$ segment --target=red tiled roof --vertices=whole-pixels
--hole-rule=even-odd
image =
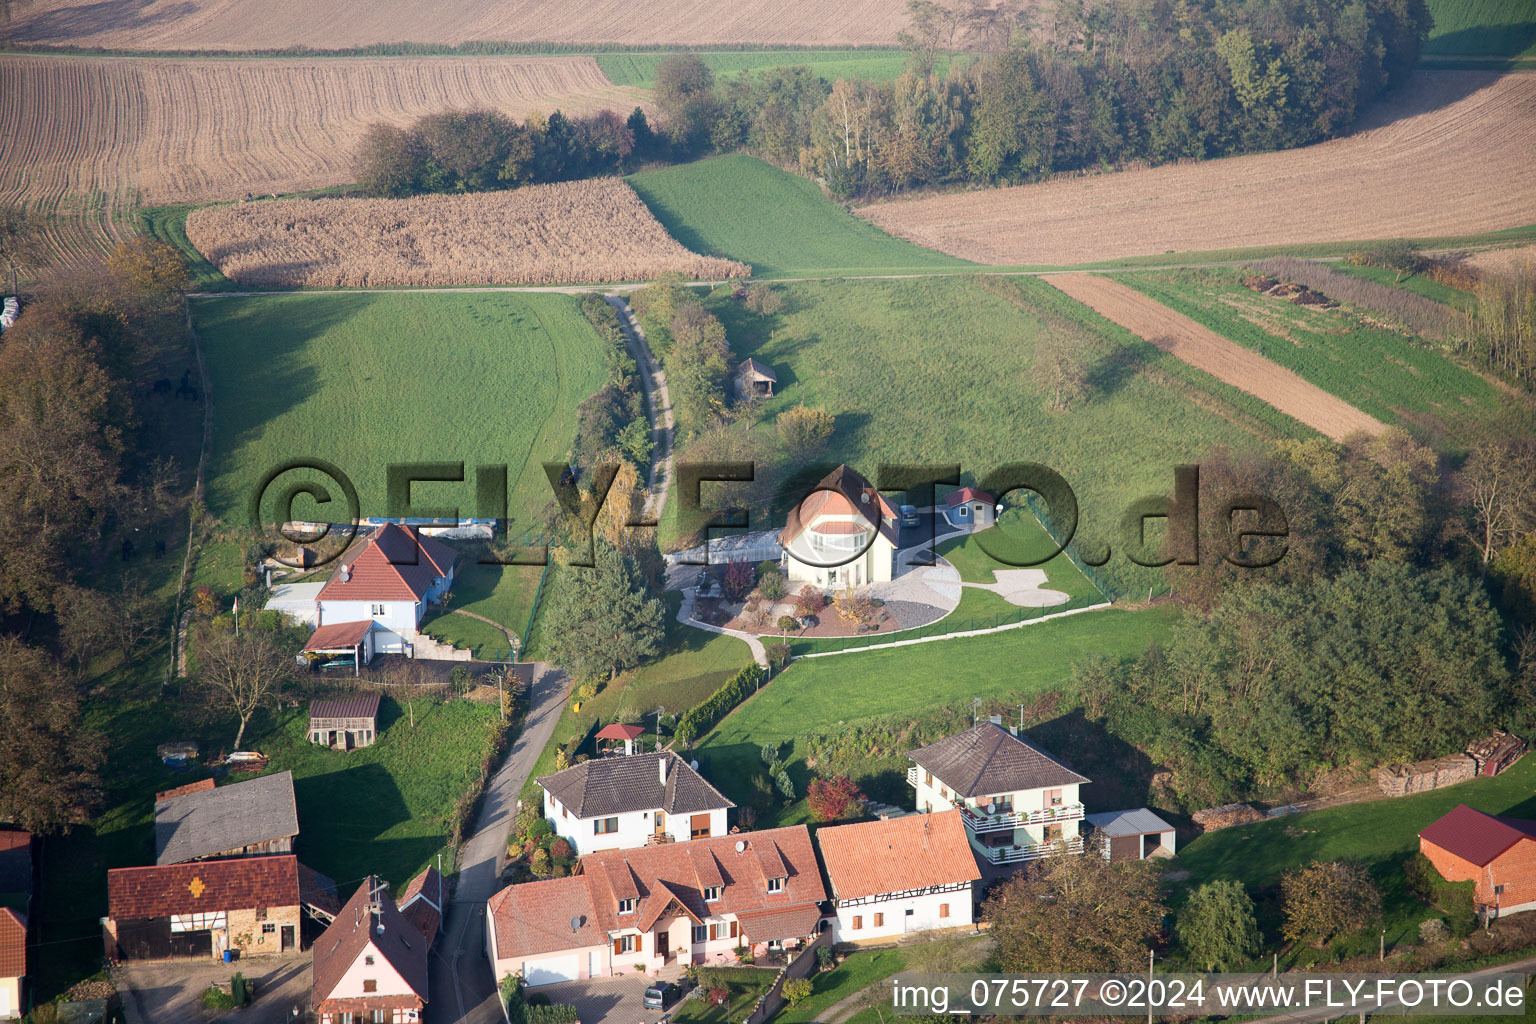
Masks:
[[[651,901],[677,898],[698,918],[818,903],[827,897],[808,831],[803,825],[762,831],[696,839],[685,842],[588,854],[580,858],[578,870],[587,883],[591,906],[603,931],[618,931],[632,927],[652,910]],[[613,888],[615,877],[635,881],[639,900],[635,916],[616,914],[619,895]],[[705,905],[703,890],[717,874],[723,883],[721,901]],[[786,877],[783,892],[768,893],[767,878]]]
[[[694,924],[702,924],[702,918],[689,908],[686,896],[666,883],[658,881],[650,899],[647,900],[647,908],[638,925],[639,930],[649,932],[659,919],[673,906],[678,907],[681,914],[691,919]]]
[[[373,626],[372,620],[353,621],[327,624],[317,628],[303,649],[305,651],[324,651],[354,648],[357,644],[361,643]],[[315,717],[313,710],[310,717]]]
[[[1536,821],[1493,816],[1462,804],[1458,806],[1419,833],[1421,838],[1477,866],[1486,866],[1522,839],[1536,839]]]
[[[371,949],[383,956],[418,997],[427,992],[428,952],[430,944],[400,912],[386,890],[377,893],[377,914],[372,911],[374,879],[369,877],[358,889],[313,946],[313,1008],[320,1013],[355,1012],[365,1008],[420,1007],[425,1003],[419,998],[414,1001],[397,997],[355,997],[331,1000],[330,996],[350,968],[365,951]]]
[[[196,912],[213,912],[221,910],[298,906],[300,902],[297,860],[293,854],[278,855],[112,869],[108,875],[109,916],[117,920],[149,919]]]
[[[445,885],[441,875],[433,867],[429,867],[410,881],[402,892],[397,904],[404,916],[430,941],[435,935],[441,923],[445,894]]]
[[[424,536],[414,527],[406,527],[391,523],[374,532],[361,547],[343,557],[336,570],[317,596],[317,600],[358,601],[421,599],[435,579],[446,576],[456,557],[454,550],[429,537]]]
[[[786,525],[777,538],[780,544],[787,545],[813,524],[819,516],[857,515],[857,525],[862,528],[875,527],[893,544],[897,543],[896,521],[897,513],[890,501],[861,475],[845,464],[836,468],[819,482],[814,490],[790,511]]]
[[[934,886],[976,881],[981,877],[958,809],[938,813],[916,814],[885,820],[823,828],[818,831],[817,842],[835,899],[848,899],[894,893]]]
[[[600,739],[632,740],[642,735],[644,731],[644,726],[614,723],[600,730],[595,734],[595,738]]]
[[[798,938],[814,934],[821,916],[820,908],[813,904],[802,904],[793,907],[745,912],[737,915],[745,940],[753,942]]]
[[[493,895],[488,904],[499,958],[514,959],[547,952],[606,944],[606,936],[599,926],[591,902],[586,879],[576,876],[508,886]]]
[[[963,503],[975,500],[990,504],[995,504],[995,498],[989,493],[967,486],[950,493],[945,500],[949,508],[953,508]]]
[[[24,976],[28,973],[26,967],[26,922],[23,916],[10,908],[0,907],[0,978],[15,978]]]

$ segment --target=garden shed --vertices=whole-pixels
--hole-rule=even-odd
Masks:
[[[308,737],[311,742],[341,750],[371,746],[377,738],[377,722],[380,699],[379,693],[366,693],[335,699],[313,701],[311,705]]]

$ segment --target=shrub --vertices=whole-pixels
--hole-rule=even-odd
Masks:
[[[823,945],[817,948],[816,952],[816,956],[818,967],[823,971],[833,968],[835,957],[833,950],[828,946]]]
[[[202,993],[201,1001],[205,1008],[212,1010],[231,1010],[239,1007],[232,995],[216,986],[211,986]]]
[[[835,418],[823,410],[810,408],[802,404],[781,413],[776,421],[776,428],[782,441],[792,457],[799,458],[809,457],[822,449],[829,442],[835,427]]]
[[[775,568],[769,571],[761,572],[758,590],[765,599],[776,602],[782,599],[787,591],[783,575]]]
[[[790,659],[790,646],[782,641],[765,646],[765,652],[772,670],[776,672],[781,671]]]
[[[1449,933],[1444,920],[1440,918],[1430,918],[1421,922],[1419,926],[1419,933],[1421,941],[1427,944],[1443,941]]]
[[[529,866],[531,873],[540,878],[549,877],[551,870],[550,854],[545,850],[540,848],[534,851],[530,859]]]
[[[795,1006],[811,995],[813,986],[809,979],[802,978],[785,980],[781,988],[781,993],[791,1006]]]
[[[709,988],[707,998],[708,1002],[712,1005],[723,1007],[727,1004],[729,995],[728,989],[721,986]]]
[[[795,630],[799,627],[796,619],[789,615],[784,615],[779,618],[777,622],[777,627],[781,632],[786,634]]]
[[[803,619],[815,615],[825,606],[825,598],[822,592],[812,584],[806,584],[795,594],[795,605],[797,614]]]
[[[1443,878],[1433,864],[1421,852],[1415,852],[1404,862],[1403,873],[1410,892],[1422,902],[1445,913],[1449,927],[1454,934],[1465,935],[1472,929],[1476,922],[1475,881],[1451,882]]]
[[[846,776],[833,776],[829,778],[816,778],[811,781],[808,788],[807,797],[811,812],[818,822],[827,822],[838,820],[848,815],[863,799],[863,795],[856,784]]]
[[[732,562],[727,567],[721,582],[722,591],[726,599],[734,602],[742,600],[752,589],[755,583],[753,567],[746,562]]]
[[[580,1017],[577,1008],[570,1004],[551,1004],[546,996],[537,995],[530,998],[526,1013],[527,1024],[578,1024]],[[534,1003],[541,998],[543,1003]]]
[[[782,310],[784,303],[782,295],[776,290],[767,284],[759,283],[751,286],[745,291],[745,305],[748,310],[756,313],[761,317],[771,316]]]
[[[793,801],[796,796],[793,782],[788,772],[782,768],[773,776],[777,788],[786,801]]]
[[[686,743],[701,735],[754,692],[763,675],[763,670],[755,665],[750,665],[736,673],[707,699],[684,713],[678,720],[675,735],[680,741]]]

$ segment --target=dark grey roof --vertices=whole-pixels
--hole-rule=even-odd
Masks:
[[[181,863],[256,844],[299,834],[292,774],[286,771],[227,786],[194,792],[156,803],[155,815],[156,864],[161,865]]]
[[[1038,788],[1087,783],[1091,781],[1066,767],[1039,748],[991,721],[983,721],[969,729],[909,753],[909,758],[939,779],[959,796],[968,797],[1006,793]]]
[[[659,808],[668,814],[681,814],[736,806],[706,781],[687,763],[670,750],[627,756],[610,756],[588,760],[558,773],[538,778],[538,783],[556,799],[581,819]],[[664,760],[668,766],[666,783],[662,783],[658,764]]]
[[[1110,836],[1141,835],[1174,831],[1174,827],[1146,808],[1091,814],[1085,816],[1085,820],[1094,828]]]

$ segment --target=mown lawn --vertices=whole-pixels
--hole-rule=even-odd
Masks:
[[[1418,849],[1417,833],[1456,806],[1463,803],[1489,813],[1524,818],[1536,818],[1536,757],[1527,757],[1497,778],[1478,779],[1447,788],[1404,797],[1349,804],[1206,833],[1179,850],[1177,868],[1190,873],[1191,884],[1218,879],[1238,879],[1254,891],[1272,890],[1287,870],[1317,860],[1349,859],[1366,864],[1383,896],[1387,943],[1417,940],[1417,923],[1434,913],[1407,892],[1402,873],[1403,861]],[[1373,950],[1378,937],[1373,929],[1364,944]],[[1273,914],[1265,924],[1267,933],[1279,922]]]
[[[1531,415],[1530,407],[1517,398],[1505,395],[1487,380],[1399,333],[1364,325],[1348,312],[1303,307],[1245,289],[1236,270],[1182,270],[1118,276],[1127,284],[1234,341],[1261,354],[1382,421],[1402,425],[1426,441],[1455,448],[1484,426]]]
[[[974,534],[941,542],[937,553],[951,563],[965,582],[996,583],[996,571],[1019,568],[1022,563],[1034,561],[1057,546],[1033,515],[1024,509],[1010,508],[1005,511],[996,525],[988,530],[984,540],[1009,561],[999,561],[983,550]],[[1100,602],[1106,597],[1062,551],[1042,564],[1033,566],[1045,572],[1047,589],[1064,593],[1071,599],[1081,599]],[[960,604],[951,615],[959,620],[988,615],[1017,613],[1018,608],[992,592],[965,586]]]
[[[675,239],[694,252],[740,260],[752,264],[754,277],[964,268],[968,263],[887,235],[828,199],[814,182],[784,172],[754,158],[736,153],[633,175],[627,179]]]
[[[504,625],[515,633],[523,644],[519,656],[520,660],[534,660],[535,645],[528,630],[543,566],[481,564],[482,552],[477,548],[469,548],[461,557],[447,609],[436,613],[424,623],[423,630],[437,639],[476,651],[478,656],[494,653],[499,659],[509,646],[505,634],[494,627],[466,615],[453,614],[453,609],[464,609]]]
[[[1074,545],[1079,554],[1112,551],[1102,573],[1111,588],[1130,594],[1166,584],[1161,572],[1130,563],[1123,545],[1122,515],[1138,497],[1171,492],[1174,466],[1198,461],[1215,447],[1239,451],[1261,449],[1280,436],[1298,436],[1305,429],[1264,404],[1191,368],[1081,306],[1047,284],[1028,278],[939,277],[923,279],[793,283],[781,286],[786,310],[766,319],[746,311],[721,290],[708,304],[724,321],[737,358],[751,356],[775,370],[777,393],[761,409],[764,423],[802,402],[835,415],[836,427],[822,460],[846,463],[874,478],[882,464],[959,465],[966,482],[980,482],[990,471],[1011,463],[1040,462],[1063,476],[1076,493],[1080,516]],[[1086,365],[1091,392],[1064,412],[1053,411],[1034,373],[1037,346],[1057,337],[1077,350]],[[754,510],[754,528],[782,524],[786,509]],[[778,445],[768,425],[767,443]]]
[[[672,1021],[693,1024],[728,1024],[745,1019],[764,992],[771,987],[777,974],[776,970],[768,968],[737,967],[713,969],[710,973],[712,978],[727,979],[725,985],[728,994],[726,1006],[707,1004],[703,992],[679,1004],[672,1016]]]
[[[813,992],[797,1006],[787,1006],[773,1019],[778,1024],[811,1024],[824,1019],[822,1015],[838,1002],[856,994],[874,983],[905,970],[907,965],[907,952],[899,947],[875,950],[863,950],[850,953],[832,971],[812,974]]]
[[[890,81],[898,77],[907,63],[908,53],[898,49],[821,50],[813,49],[784,49],[786,50],[698,51],[694,54],[712,70],[717,78],[733,76],[744,71],[756,72],[773,67],[809,66],[817,75],[830,82],[842,78],[867,81]],[[657,65],[668,55],[660,52],[596,53],[595,59],[605,74],[615,85],[654,89]],[[939,70],[942,75],[945,62],[941,61]]]
[[[1097,655],[1130,657],[1165,639],[1182,612],[1166,604],[1138,610],[1106,609],[979,637],[948,639],[899,648],[799,659],[700,738],[693,748],[704,774],[740,805],[751,802],[750,779],[761,770],[760,749],[764,743],[791,741],[810,732],[884,715],[922,711],[942,704],[963,705],[975,698],[1015,692],[1040,692],[1066,683],[1074,664]],[[803,798],[778,810],[773,825],[809,820]],[[804,779],[803,753],[791,745],[787,758],[798,778]]]
[[[386,514],[386,470],[393,463],[464,463],[464,483],[418,483],[410,496],[416,508],[457,509],[462,516],[476,514],[476,467],[507,465],[512,536],[530,530],[551,496],[541,462],[565,458],[574,435],[576,405],[599,388],[606,377],[602,345],[570,296],[547,294],[304,294],[194,299],[193,313],[208,360],[215,406],[214,441],[210,456],[208,502],[211,512],[235,525],[247,524],[249,503],[264,473],[295,460],[323,459],[342,469],[357,488],[364,516]],[[328,506],[303,497],[294,502],[294,518],[344,522],[346,500],[336,493]],[[277,496],[286,484],[320,474],[291,472],[273,484],[263,514],[272,522]]]

